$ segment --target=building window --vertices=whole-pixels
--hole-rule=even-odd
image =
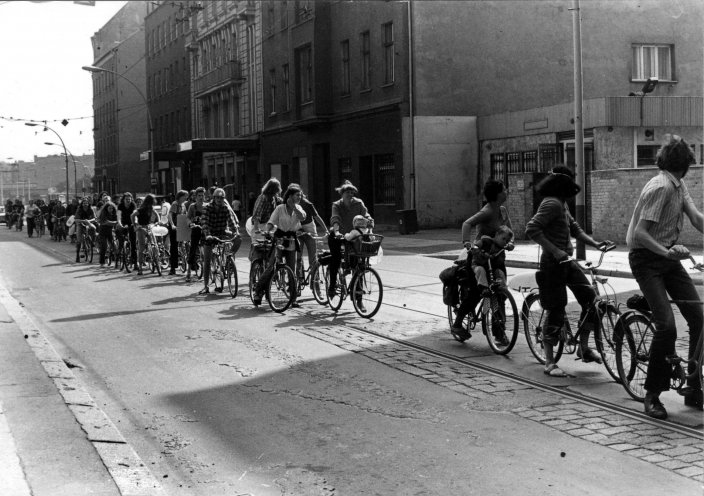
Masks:
[[[539,170],[543,172],[550,172],[553,167],[556,166],[558,158],[558,148],[556,144],[540,144],[539,147]]]
[[[673,49],[673,45],[636,44],[632,46],[632,52],[633,60],[632,65],[633,69],[632,78],[633,81],[644,81],[651,77],[656,77],[661,81],[670,81],[674,80],[673,74],[674,72],[672,63],[673,61],[672,53]]]
[[[371,65],[370,42],[370,34],[368,30],[360,34],[361,56],[361,86],[362,90],[367,90],[371,88]]]
[[[285,0],[281,1],[281,16],[280,20],[281,24],[280,25],[282,30],[287,28],[288,24],[288,2]]]
[[[651,167],[656,165],[656,159],[659,148],[660,150],[660,145],[637,145],[637,167]]]
[[[537,151],[527,151],[523,153],[523,171],[527,173],[532,172],[537,172],[538,168]]]
[[[490,155],[490,178],[506,182],[505,181],[505,158],[503,153],[496,153]]]
[[[348,157],[338,158],[338,165],[339,169],[340,181],[344,181],[346,179],[352,181],[352,163],[351,158]]]
[[[396,199],[395,192],[395,186],[396,182],[395,173],[395,163],[393,154],[375,155],[375,161],[376,162],[374,196],[375,204],[395,204]]]
[[[522,171],[520,158],[521,158],[520,152],[511,152],[506,154],[506,161],[507,173],[521,173]]]
[[[342,64],[341,79],[341,95],[350,95],[350,63],[349,40],[343,40],[340,47],[341,49],[341,60]]]
[[[306,103],[312,101],[312,50],[310,44],[298,50],[298,70],[300,94],[300,103]]]
[[[393,23],[391,22],[382,25],[383,48],[384,66],[384,84],[392,84],[394,81],[394,42]]]
[[[270,100],[270,114],[276,114],[276,72],[274,68],[269,71],[269,76],[270,82],[269,86]]]
[[[290,90],[290,86],[289,65],[285,63],[282,67],[282,78],[284,95],[283,96],[284,107],[284,111],[288,111],[291,107]]]
[[[273,1],[270,1],[267,7],[267,26],[265,35],[270,36],[274,34],[275,27],[275,5]]]
[[[311,17],[312,13],[312,8],[310,0],[296,0],[294,5],[295,11],[295,22],[299,23]]]

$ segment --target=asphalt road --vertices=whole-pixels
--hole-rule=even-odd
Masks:
[[[0,229],[0,281],[30,314],[91,395],[169,494],[200,495],[467,494],[504,494],[515,491],[520,480],[520,494],[655,494],[662,491],[690,495],[701,486],[695,479],[611,447],[530,419],[529,413],[562,404],[554,395],[508,382],[500,392],[464,391],[447,381],[448,374],[464,377],[470,387],[484,380],[475,372],[413,355],[401,349],[355,333],[355,328],[369,328],[542,381],[542,367],[530,356],[522,336],[509,358],[493,356],[480,333],[463,345],[449,336],[438,274],[448,261],[406,252],[387,251],[379,270],[385,286],[384,305],[372,322],[359,318],[348,301],[336,316],[304,294],[302,308],[278,316],[265,307],[253,308],[246,294],[247,258],[240,258],[240,295],[233,300],[223,295],[197,296],[201,283],[185,284],[183,276],[125,275],[93,265],[71,264],[71,247]],[[598,366],[565,358],[563,368],[575,376],[559,383],[566,388],[628,404],[625,392]],[[633,280],[614,280],[618,294],[634,290]],[[428,362],[427,374],[411,373],[408,367]],[[697,414],[682,413],[682,423],[697,425]]]

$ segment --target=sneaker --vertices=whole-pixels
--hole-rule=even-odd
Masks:
[[[510,342],[509,341],[507,337],[503,332],[501,335],[496,335],[494,336],[494,340],[496,344],[502,347],[508,346]]]
[[[668,417],[667,412],[664,406],[659,399],[659,394],[655,394],[647,392],[645,396],[644,403],[644,408],[645,414],[653,418],[664,420]]]
[[[701,389],[696,389],[692,387],[686,387],[684,393],[682,393],[684,397],[684,405],[695,408],[695,409],[702,410],[704,406],[704,397],[703,393]]]
[[[577,357],[582,359],[584,363],[589,363],[594,362],[598,364],[602,364],[602,360],[599,354],[595,350],[588,348],[583,351],[581,347],[577,347]]]
[[[360,312],[364,313],[366,312],[366,308],[363,302],[364,301],[358,300],[357,302],[357,306]]]
[[[223,291],[223,287],[217,287],[213,289],[215,290],[214,291],[218,293],[222,293]]]
[[[255,294],[255,295],[253,299],[253,303],[255,307],[261,305],[262,301],[262,295],[260,294]]]
[[[201,295],[205,295],[210,293],[210,291],[208,287],[206,287],[201,290],[200,290],[198,294]]]
[[[471,333],[463,327],[461,326],[455,326],[453,325],[451,329],[451,333],[455,336],[462,341],[466,340],[471,338]]]

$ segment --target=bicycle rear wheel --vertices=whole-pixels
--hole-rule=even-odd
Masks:
[[[260,260],[256,260],[251,263],[249,277],[249,296],[253,303],[255,298],[255,288],[261,277],[264,271],[262,261]]]
[[[332,310],[336,312],[340,309],[342,303],[347,295],[346,279],[342,268],[339,268],[337,275],[337,282],[334,293],[333,295],[328,295],[328,302]],[[326,276],[327,286],[329,289],[332,275],[326,269]]]
[[[179,263],[179,267],[182,273],[184,273],[187,271],[188,251],[188,247],[186,242],[179,242],[178,245]]]
[[[539,294],[535,293],[531,293],[526,298],[522,310],[522,319],[524,323],[524,333],[531,352],[538,362],[545,365],[545,356],[542,338],[542,330],[545,323],[545,311],[540,303]],[[557,345],[553,347],[554,359],[556,364],[562,356],[564,343],[561,339]]]
[[[224,277],[223,268],[220,256],[213,251],[211,258],[210,275],[211,282],[213,283],[216,291],[221,292],[224,288]]]
[[[517,340],[519,324],[519,317],[515,300],[508,290],[504,288],[499,288],[493,292],[489,298],[489,311],[483,314],[482,319],[482,323],[483,329],[490,347],[494,353],[501,355],[508,354],[514,346]]]
[[[275,269],[273,274],[269,283],[268,300],[270,308],[274,311],[279,313],[284,311],[293,303],[297,288],[296,278],[291,268],[286,265],[278,265]]]
[[[203,262],[204,258],[203,247],[199,246],[196,252],[196,256],[195,265],[196,263],[195,274],[199,280],[203,275]]]
[[[352,299],[353,305],[356,311],[361,317],[370,318],[374,316],[378,311],[381,305],[383,298],[383,287],[380,276],[373,268],[365,268],[355,274],[352,281]]]
[[[650,348],[653,336],[653,328],[648,318],[643,314],[632,312],[621,317],[617,324],[617,338],[615,343],[616,355],[616,363],[621,383],[629,395],[637,401],[644,402],[645,392],[645,384],[649,359]]]
[[[327,286],[327,281],[325,271],[325,267],[317,263],[316,262],[312,268],[311,266],[310,284],[313,295],[316,302],[321,305],[328,305]]]
[[[600,319],[598,324],[595,328],[594,337],[597,350],[600,354],[603,363],[610,376],[617,382],[621,382],[616,362],[615,335],[615,326],[620,313],[614,305],[605,302],[601,302],[598,307]]]

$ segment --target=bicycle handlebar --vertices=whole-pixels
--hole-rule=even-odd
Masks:
[[[605,243],[600,244],[598,249],[601,253],[600,255],[599,262],[595,265],[591,262],[587,262],[583,265],[577,260],[573,257],[568,257],[558,263],[560,264],[574,262],[583,270],[593,271],[600,267],[603,262],[604,256],[607,252],[611,251],[616,248],[617,245],[614,243]]]

